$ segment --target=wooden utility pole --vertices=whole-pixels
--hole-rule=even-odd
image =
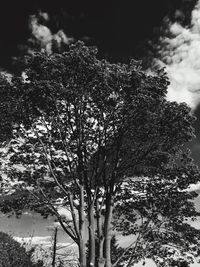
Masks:
[[[55,267],[56,261],[56,256],[57,242],[57,234],[58,230],[56,226],[55,228],[53,242],[53,248],[52,263],[52,267]]]

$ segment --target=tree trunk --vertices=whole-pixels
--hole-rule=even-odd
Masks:
[[[85,224],[85,219],[84,202],[84,189],[83,185],[80,185],[80,197],[79,214],[79,243],[79,259],[80,267],[86,267],[86,250],[85,243],[86,245]]]
[[[99,258],[98,261],[98,267],[105,267],[105,259],[103,258]]]
[[[92,204],[90,204],[89,209],[89,227],[88,225],[89,233],[89,262],[88,260],[89,264],[88,265],[92,267],[93,266],[95,266],[95,251],[96,253],[95,246],[95,228],[94,211],[94,205]]]
[[[85,247],[85,243],[83,239],[80,239],[79,242],[79,261],[80,267],[86,267],[86,256]]]
[[[101,211],[99,209],[99,202],[97,201],[96,205],[96,209],[97,225],[97,232],[98,242],[97,247],[98,251],[97,258],[97,266],[100,267],[104,267],[105,265],[105,261],[103,253],[104,238],[102,228],[102,222]]]
[[[98,251],[99,249],[98,254],[98,259],[97,261],[98,267],[104,267],[105,265],[105,259],[103,254],[103,250],[104,238],[102,237],[100,237],[98,247]]]
[[[113,206],[111,193],[111,191],[109,195],[109,192],[107,196],[106,207],[105,221],[104,226],[104,238],[105,236],[104,245],[104,253],[105,263],[105,267],[110,267],[112,266],[111,261],[111,222],[112,218]]]

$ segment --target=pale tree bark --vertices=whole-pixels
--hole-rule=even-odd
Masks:
[[[94,210],[94,206],[92,202],[89,207],[89,224],[88,228],[89,232],[89,258],[88,265],[92,267],[96,266],[95,265],[95,255],[96,251],[95,246],[95,227]]]
[[[97,266],[100,267],[104,267],[105,265],[105,261],[103,253],[104,236],[103,235],[103,224],[102,219],[101,208],[99,206],[99,202],[97,199],[96,204],[96,212],[97,228],[97,233],[98,243],[97,247],[98,251],[96,252],[99,253],[95,256],[97,256]]]
[[[104,238],[105,238],[104,242],[104,246],[103,250],[105,261],[105,267],[110,267],[112,266],[111,259],[111,225],[112,217],[113,207],[112,190],[111,190],[107,193],[106,202],[106,212],[105,216],[104,231]]]
[[[102,229],[101,232],[101,233],[99,237],[98,248],[98,267],[101,267],[105,265],[105,260],[103,251],[104,243],[105,238],[104,237],[102,233]],[[102,225],[101,226],[102,228]]]
[[[78,241],[79,249],[79,257],[80,267],[86,267],[86,243],[85,226],[85,219],[84,202],[84,189],[83,185],[80,185],[80,196],[79,213],[79,243]]]

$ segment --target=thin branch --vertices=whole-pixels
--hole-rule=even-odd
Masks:
[[[72,169],[71,163],[71,159],[70,158],[69,159],[68,150],[71,155],[71,158],[73,158],[73,154],[65,139],[62,137],[61,128],[61,122],[60,115],[57,105],[56,107],[59,123],[56,119],[55,121],[59,133],[60,139],[62,143],[65,154],[67,158],[68,165],[70,169],[70,171],[74,180],[76,185],[79,189],[80,185],[76,178],[74,177],[74,173]],[[74,133],[73,128],[71,124],[70,120],[69,118],[68,122],[71,128],[72,132],[73,133]],[[73,160],[74,164],[75,162],[76,168],[78,167],[75,159]],[[68,151],[66,149],[67,146]],[[68,115],[69,117],[69,114]]]
[[[70,206],[72,217],[73,222],[75,231],[77,236],[79,237],[79,232],[77,222],[76,216],[74,208],[72,196],[69,194],[68,193],[68,198]]]
[[[65,188],[64,189],[63,185],[61,185],[57,178],[51,165],[51,163],[48,157],[48,154],[44,145],[44,144],[39,136],[38,132],[37,131],[37,130],[32,129],[34,130],[39,141],[42,146],[44,154],[45,154],[45,156],[49,169],[54,180],[60,189],[61,189],[67,196],[69,192],[67,192]]]
[[[117,260],[113,263],[112,267],[115,267],[121,260],[131,247],[135,244],[137,240],[136,240],[132,242],[124,251],[121,256],[119,256]]]
[[[49,200],[48,198],[40,186],[39,183],[37,183],[38,187],[44,198],[47,202],[46,204],[48,204],[51,208],[53,212],[57,218],[64,231],[77,243],[77,237],[73,231],[73,228],[72,230],[71,226],[68,225],[68,226],[72,232],[72,233],[67,229],[62,220],[60,215],[56,209],[53,205]]]

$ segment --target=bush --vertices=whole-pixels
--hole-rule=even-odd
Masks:
[[[34,252],[34,250],[33,249],[27,252],[25,248],[20,243],[16,241],[9,235],[3,232],[0,232],[0,266],[3,267],[42,267],[43,263],[40,261],[36,262],[38,263],[33,263],[32,260],[32,256]]]

